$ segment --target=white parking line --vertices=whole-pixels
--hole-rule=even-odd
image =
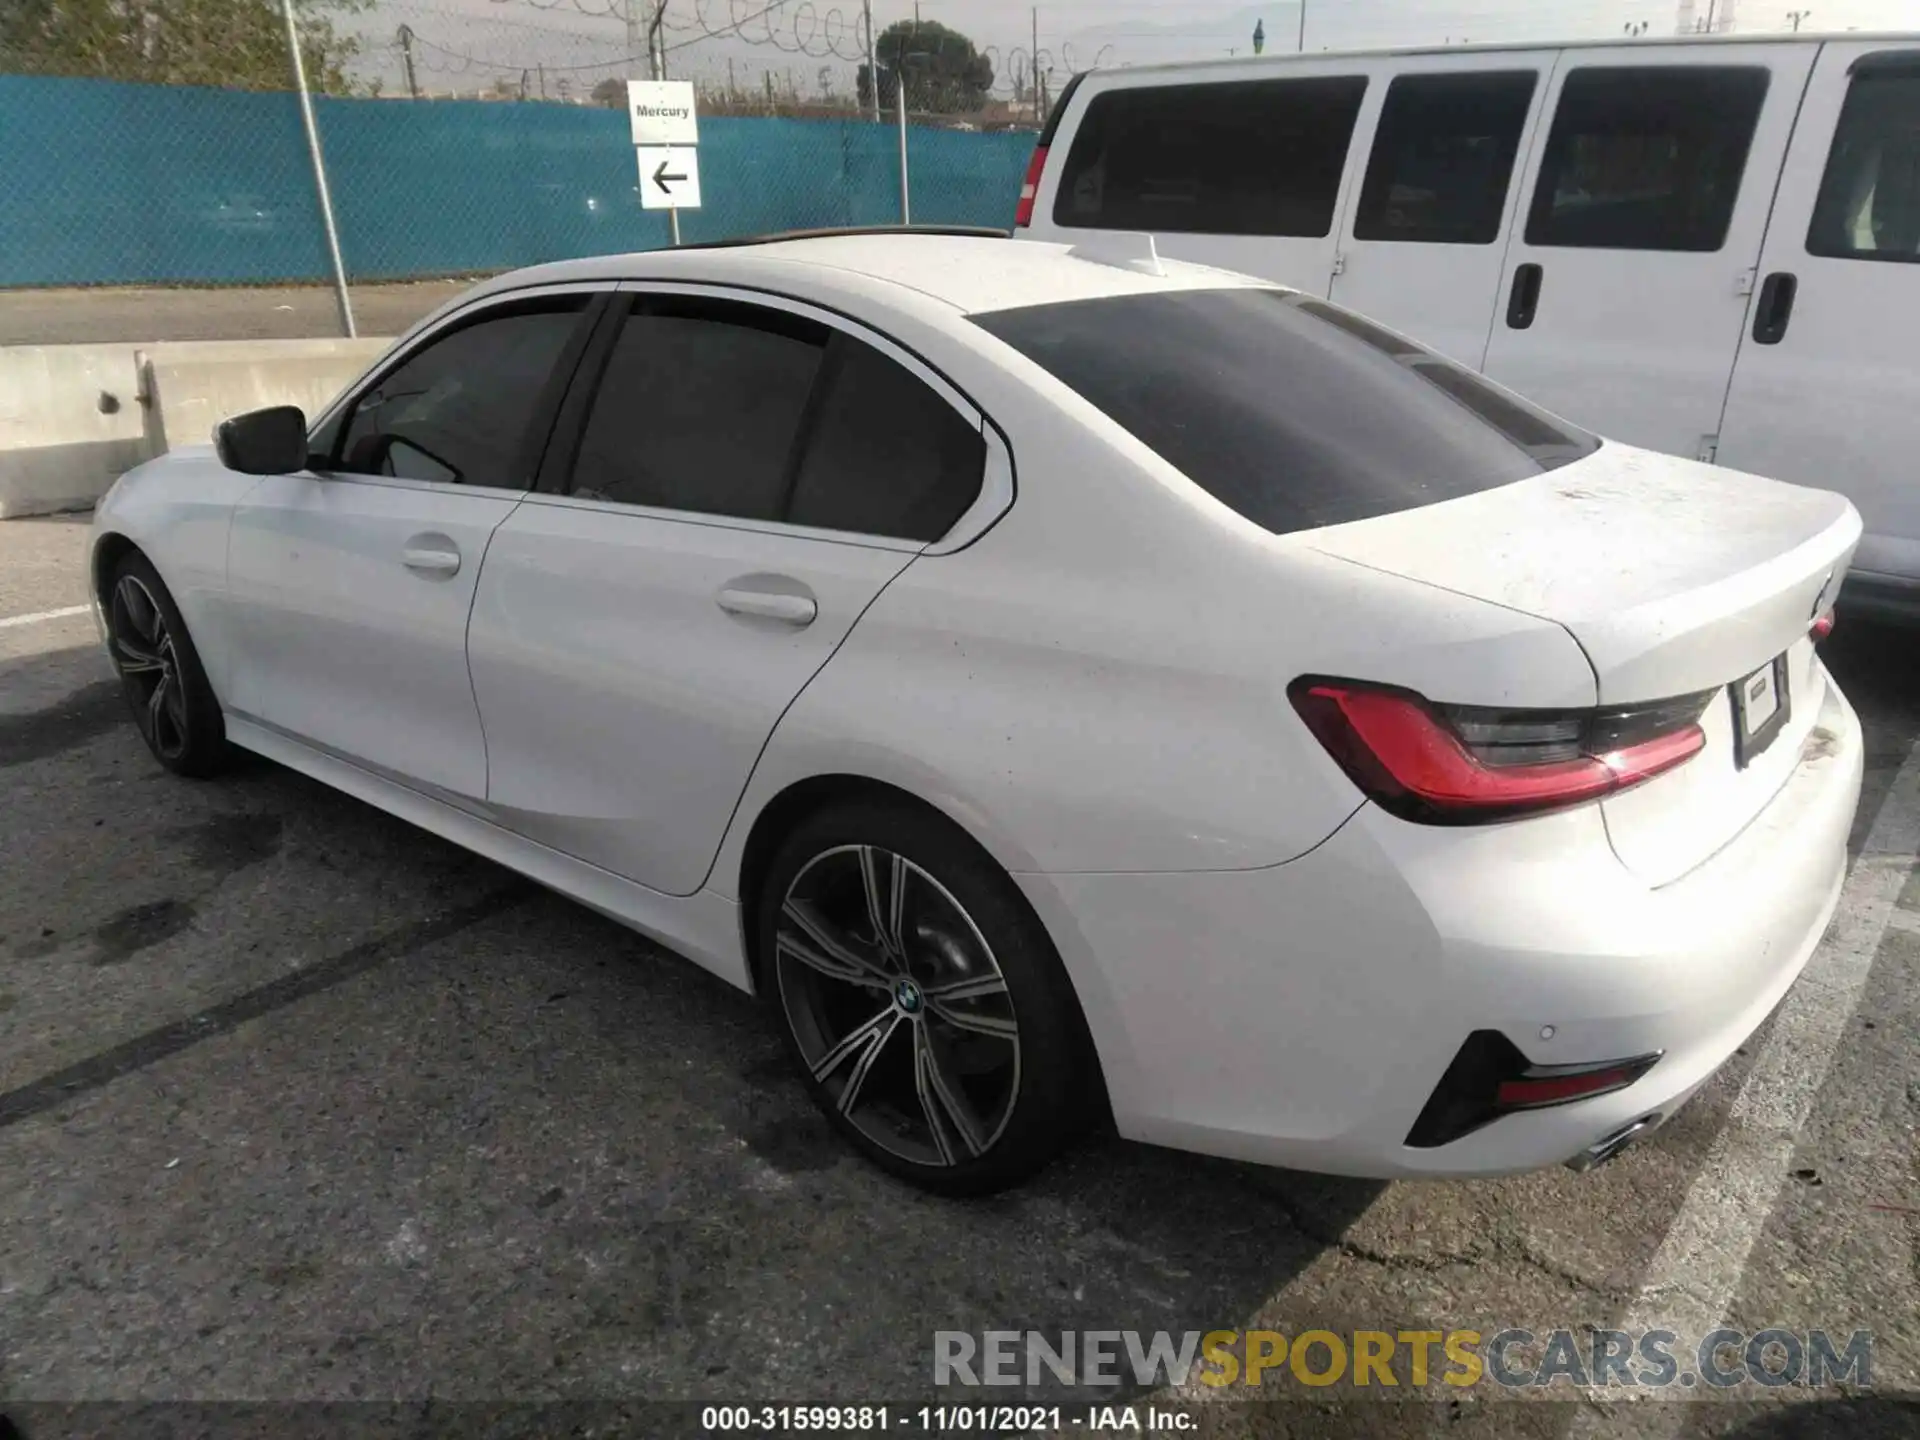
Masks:
[[[0,618],[0,629],[12,628],[36,623],[61,619],[88,613],[91,607],[87,605],[77,605],[52,610],[2,618]]]
[[[1648,1278],[1621,1327],[1631,1330],[1665,1328],[1692,1344],[1722,1323],[1761,1231],[1773,1211],[1793,1155],[1797,1134],[1805,1123],[1855,1009],[1920,847],[1920,743],[1915,743],[1882,801],[1845,884],[1831,927],[1784,1001],[1722,1128],[1648,1269]],[[1569,1440],[1616,1434],[1618,1417],[1583,1408],[1569,1429]],[[1654,1432],[1636,1426],[1635,1436],[1672,1433],[1684,1417],[1677,1407],[1662,1415]],[[1592,1398],[1623,1400],[1637,1392],[1595,1391]]]

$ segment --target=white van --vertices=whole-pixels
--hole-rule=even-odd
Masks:
[[[1089,230],[1152,232],[1161,253],[1256,274],[1327,297],[1403,331],[1583,425],[1633,443],[1847,493],[1867,524],[1847,594],[1856,602],[1920,610],[1920,34],[1821,38],[1715,38],[1276,57],[1083,73],[1062,96],[1027,173],[1015,234],[1066,242]]]

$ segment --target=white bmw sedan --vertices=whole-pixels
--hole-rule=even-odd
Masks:
[[[1353,313],[1247,277],[1158,259],[1142,236],[1073,249],[971,235],[896,231],[587,259],[491,279],[420,324],[314,423],[286,408],[227,421],[214,448],[174,452],[123,477],[96,513],[91,574],[103,632],[148,746],[174,772],[209,776],[235,744],[318,778],[624,921],[771,1004],[804,1082],[853,1145],[900,1177],[953,1193],[993,1189],[1034,1170],[1090,1119],[1144,1141],[1289,1166],[1370,1176],[1490,1174],[1602,1159],[1672,1115],[1780,1001],[1823,932],[1839,891],[1863,767],[1858,722],[1814,652],[1862,526],[1846,499],[1601,441]]]

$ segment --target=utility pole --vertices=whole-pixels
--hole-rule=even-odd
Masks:
[[[1044,123],[1044,117],[1041,108],[1039,73],[1039,56],[1037,38],[1037,5],[1030,9],[1031,24],[1030,43],[1030,101],[1035,107],[1035,124]]]
[[[414,33],[409,24],[403,23],[398,28],[397,37],[402,48],[404,74],[410,97],[417,100],[419,95],[413,52]]]
[[[1306,0],[1298,0],[1299,5],[1297,51],[1304,54],[1304,37],[1306,14]]]
[[[876,61],[875,41],[872,12],[872,0],[863,0],[863,9],[865,29],[866,53],[872,120],[876,123],[880,121],[879,76]]]

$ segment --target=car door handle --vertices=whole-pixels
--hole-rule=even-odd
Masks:
[[[727,586],[718,593],[717,602],[722,610],[734,615],[761,617],[779,621],[799,627],[809,625],[817,617],[818,609],[815,599],[806,595]]]
[[[1535,318],[1543,279],[1543,268],[1539,263],[1527,262],[1515,268],[1506,317],[1508,327],[1518,329],[1529,328]]]
[[[461,569],[462,557],[456,549],[429,543],[412,543],[405,547],[401,556],[406,567],[419,573],[440,576],[453,576]]]
[[[1797,291],[1797,278],[1789,272],[1774,272],[1765,278],[1755,308],[1752,337],[1756,344],[1775,345],[1783,338],[1790,320]]]

